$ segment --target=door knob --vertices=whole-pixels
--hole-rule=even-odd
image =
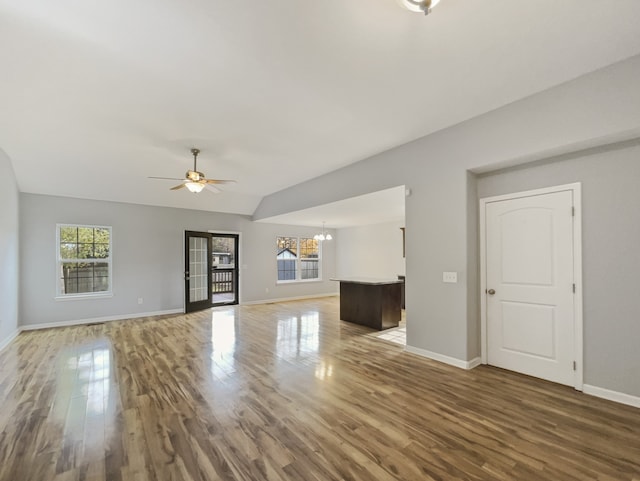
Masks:
[[[487,289],[487,293],[490,295],[493,295],[497,292],[493,289],[489,289],[488,291]]]

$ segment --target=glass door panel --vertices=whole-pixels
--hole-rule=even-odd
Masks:
[[[212,280],[211,287],[212,301],[214,305],[237,304],[238,300],[239,271],[238,270],[238,253],[239,235],[235,234],[214,234],[212,236],[211,267],[211,276]]]
[[[211,307],[212,302],[210,286],[211,282],[210,256],[211,248],[211,235],[207,233],[187,231],[185,233],[185,298],[186,296],[185,308],[186,312],[191,312]]]

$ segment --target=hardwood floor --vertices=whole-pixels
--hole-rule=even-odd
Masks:
[[[286,480],[291,481],[372,480],[563,480],[640,481],[640,410],[580,394],[568,388],[484,366],[468,372],[403,352],[403,347],[368,336],[370,329],[339,321],[336,297],[267,305],[225,307],[192,314],[141,319],[23,333],[0,354],[0,481],[135,480]]]

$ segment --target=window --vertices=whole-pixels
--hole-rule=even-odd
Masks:
[[[111,294],[111,227],[98,226],[64,225],[58,224],[57,229],[57,247],[58,297],[102,295]]]
[[[283,237],[277,237],[277,282],[319,280],[320,278],[320,249],[319,242],[313,238]]]

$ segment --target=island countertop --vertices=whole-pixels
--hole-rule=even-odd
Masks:
[[[373,285],[378,285],[393,284],[402,283],[403,280],[391,278],[381,278],[359,277],[343,277],[339,278],[330,278],[331,281],[336,281],[346,283],[362,284]]]

